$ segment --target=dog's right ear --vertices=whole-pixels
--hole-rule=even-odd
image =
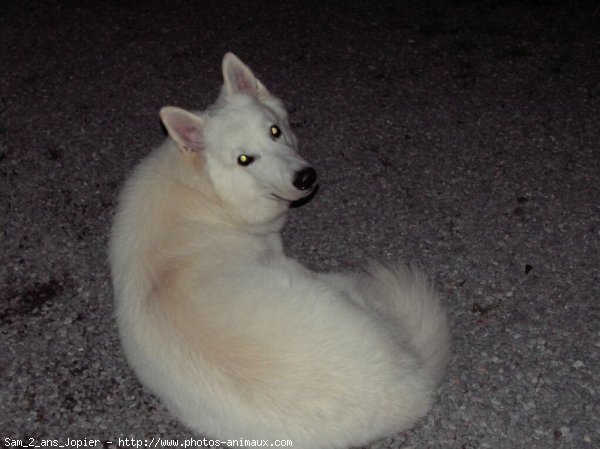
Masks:
[[[203,133],[203,119],[197,115],[180,108],[171,106],[167,106],[162,108],[159,113],[162,121],[169,135],[181,150],[186,151],[200,151],[204,148]]]

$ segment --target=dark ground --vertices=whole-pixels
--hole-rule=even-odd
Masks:
[[[163,139],[156,111],[165,104],[202,109],[214,100],[221,82],[220,61],[226,50],[236,52],[290,108],[303,153],[319,170],[321,191],[311,203],[292,212],[285,235],[290,254],[318,270],[353,269],[369,258],[415,261],[431,274],[448,300],[456,347],[455,356],[432,413],[415,429],[375,443],[372,448],[600,448],[600,126],[600,7],[594,2],[431,2],[371,6],[364,0],[346,2],[130,2],[4,2],[0,7],[0,331],[0,446],[22,438],[92,438],[116,442],[118,437],[183,439],[191,436],[140,386],[123,360],[112,316],[112,299],[106,261],[107,235],[118,189],[136,162]]]

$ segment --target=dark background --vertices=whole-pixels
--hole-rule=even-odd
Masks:
[[[413,430],[375,443],[372,448],[592,448],[600,446],[599,352],[600,182],[600,8],[596,2],[523,1],[443,2],[291,2],[225,1],[186,2],[40,1],[2,2],[0,15],[0,445],[8,445],[4,438],[96,438],[108,442],[124,436],[184,438],[192,436],[176,423],[157,400],[141,388],[123,360],[112,316],[112,298],[106,260],[107,235],[118,189],[136,162],[164,139],[156,111],[165,104],[202,109],[215,99],[221,82],[220,63],[225,51],[234,51],[289,108],[303,156],[319,170],[321,190],[312,203],[292,211],[285,235],[289,254],[318,270],[355,269],[369,259],[415,262],[431,274],[448,302],[455,340],[455,356],[433,411]]]

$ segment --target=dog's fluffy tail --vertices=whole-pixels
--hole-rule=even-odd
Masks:
[[[432,385],[437,385],[442,378],[451,355],[451,337],[445,305],[431,283],[421,271],[403,266],[389,268],[374,264],[367,270],[369,274],[366,278],[366,296],[375,308],[395,321],[399,323],[404,335],[415,350],[422,364],[424,375],[431,380]]]

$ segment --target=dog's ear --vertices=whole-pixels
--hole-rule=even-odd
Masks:
[[[222,62],[222,67],[225,92],[229,95],[237,93],[245,93],[261,99],[271,94],[266,88],[255,76],[251,70],[233,53],[226,53]]]
[[[202,118],[192,113],[177,107],[167,106],[160,109],[160,117],[169,135],[175,142],[179,148],[185,151],[200,151],[204,148],[203,133],[203,122]]]

